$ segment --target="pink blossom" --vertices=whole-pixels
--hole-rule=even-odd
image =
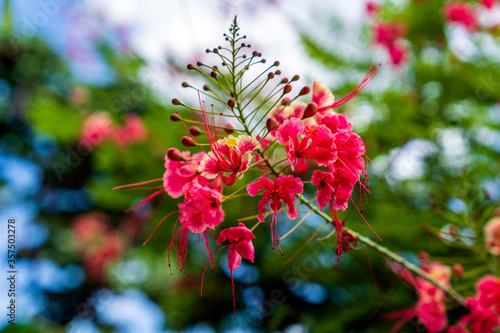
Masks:
[[[391,62],[394,65],[399,65],[405,61],[407,59],[408,55],[408,51],[405,46],[399,43],[394,43],[387,48]]]
[[[255,237],[251,230],[246,227],[243,223],[239,223],[237,227],[227,228],[221,231],[216,241],[217,246],[228,240],[229,244],[216,251],[229,246],[228,261],[228,266],[231,276],[233,300],[233,310],[235,315],[235,297],[234,284],[233,271],[239,267],[242,257],[249,260],[253,263],[254,261],[254,247],[252,241]],[[203,279],[206,268],[206,266],[202,278],[202,289],[203,287]]]
[[[253,152],[260,148],[260,143],[253,137],[246,135],[241,135],[236,138],[231,135],[226,138],[215,141],[211,146],[212,150],[205,155],[200,163],[199,170],[203,176],[209,179],[212,179],[222,174],[224,183],[228,186],[234,184],[237,176],[241,176],[247,171],[250,166]],[[224,175],[229,172],[229,176]]]
[[[465,301],[470,311],[469,313],[460,319],[456,326],[452,327],[446,331],[449,333],[460,333],[465,332],[480,333],[493,332],[493,330],[499,326],[499,319],[498,314],[493,311],[489,308],[482,305],[481,302],[474,298],[469,298]]]
[[[500,277],[497,277],[490,275],[484,277],[478,281],[476,286],[478,293],[478,300],[481,305],[486,307],[491,308],[498,314],[500,314]]]
[[[179,235],[179,240],[177,257],[178,261],[181,265],[181,270],[184,269],[184,265],[187,254],[188,241],[190,233],[198,234],[198,241],[200,242],[199,234],[203,234],[205,244],[208,256],[211,257],[212,255],[208,242],[206,229],[215,229],[216,226],[223,222],[225,215],[220,202],[222,195],[217,191],[209,187],[205,187],[194,181],[188,183],[184,186],[183,191],[185,198],[184,202],[178,205],[180,209],[180,222],[182,225],[174,235],[170,243],[168,251],[168,260],[170,268],[170,251],[175,242],[175,238]],[[213,265],[213,261],[209,260]]]
[[[216,241],[216,245],[220,245],[227,240],[229,243],[228,270],[232,271],[238,268],[241,262],[242,257],[249,260],[253,263],[254,261],[254,248],[252,241],[255,237],[251,230],[246,227],[243,223],[239,223],[237,227],[227,228],[221,231]]]
[[[277,134],[279,143],[286,145],[286,152],[291,165],[292,171],[296,160],[298,172],[304,172],[309,168],[304,158],[310,158],[316,161],[320,165],[327,165],[336,161],[336,153],[333,136],[330,130],[325,125],[312,125],[306,127],[300,119],[294,118],[286,119],[278,129]]]
[[[183,187],[188,183],[196,179],[201,184],[205,186],[208,184],[208,179],[204,178],[198,173],[198,169],[201,159],[204,157],[205,153],[201,152],[194,154],[191,158],[191,154],[188,150],[180,153],[185,160],[186,161],[173,161],[169,159],[167,155],[165,155],[165,168],[166,170],[163,177],[163,186],[168,195],[169,195],[173,198],[180,198],[183,194]]]
[[[256,196],[257,192],[263,189],[262,198],[258,205],[259,214],[258,221],[265,222],[263,215],[266,211],[266,205],[270,202],[270,209],[272,209],[274,213],[274,221],[270,219],[270,224],[273,241],[276,236],[276,242],[280,251],[277,230],[277,215],[282,206],[282,201],[287,205],[288,209],[287,216],[291,219],[297,218],[298,212],[295,206],[295,194],[303,193],[303,182],[297,177],[280,175],[274,182],[268,179],[264,176],[259,177],[259,180],[247,186],[247,192],[252,196]],[[274,240],[273,242],[273,250],[274,248]]]
[[[87,144],[93,147],[96,146],[106,139],[107,139],[112,131],[112,123],[110,118],[107,112],[103,111],[91,114],[88,118],[85,119],[81,133],[80,140],[81,143]]]
[[[486,224],[484,228],[485,242],[485,246],[489,253],[496,256],[500,256],[500,217],[496,217],[491,220]]]
[[[464,2],[451,2],[444,5],[444,13],[446,18],[448,22],[456,23],[462,25],[470,31],[474,30],[478,27],[477,21],[476,14],[473,9],[468,3]]]
[[[482,2],[483,6],[490,10],[495,6],[496,2],[496,0],[482,0]]]
[[[115,126],[112,130],[110,135],[112,140],[117,144],[122,147],[124,147],[134,142],[139,142],[144,141],[147,137],[147,130],[140,117],[134,114],[128,114],[125,119],[124,126],[120,127]]]
[[[292,118],[297,118],[301,119],[303,117],[305,108],[306,108],[307,104],[300,102],[295,102],[290,105],[275,107],[273,111],[271,111],[270,116],[275,118],[277,125],[270,133],[271,137],[276,137],[277,130],[279,126],[286,120]]]
[[[223,221],[225,215],[220,203],[221,195],[219,192],[208,187],[204,187],[196,182],[189,182],[184,186],[183,190],[185,197],[184,202],[178,205],[180,209],[180,221],[187,230],[194,233],[201,233],[207,228],[213,229]]]
[[[380,45],[386,46],[387,47],[393,45],[398,39],[403,38],[406,34],[406,27],[404,23],[398,22],[380,22],[373,25],[374,35],[374,43]]]
[[[377,13],[379,9],[379,5],[372,1],[368,1],[367,3],[366,1],[366,10],[367,14],[371,16],[377,14]]]

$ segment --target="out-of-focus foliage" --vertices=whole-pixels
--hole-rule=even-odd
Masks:
[[[283,330],[299,324],[313,332],[387,332],[392,324],[380,320],[380,313],[410,307],[415,301],[414,292],[404,286],[385,266],[379,254],[363,249],[346,253],[337,268],[334,237],[321,241],[313,241],[285,268],[281,256],[270,249],[268,230],[257,227],[255,244],[258,267],[246,265],[235,271],[238,321],[232,319],[231,287],[224,254],[214,272],[205,275],[204,297],[200,299],[201,258],[194,237],[189,250],[186,273],[169,272],[166,254],[172,235],[173,219],[169,219],[159,228],[147,246],[141,246],[162,216],[176,209],[177,201],[168,197],[151,218],[146,218],[161,201],[156,200],[132,214],[124,211],[153,191],[113,191],[113,187],[162,177],[165,151],[172,146],[181,147],[179,138],[186,134],[182,124],[169,121],[170,114],[178,110],[164,102],[175,96],[159,97],[139,79],[144,63],[136,56],[118,52],[104,42],[98,50],[115,75],[112,83],[103,86],[79,85],[68,68],[67,60],[52,51],[39,39],[20,40],[14,35],[3,33],[0,45],[0,150],[3,163],[14,163],[7,158],[19,157],[27,165],[36,165],[37,182],[28,193],[17,192],[12,179],[2,173],[0,203],[19,214],[20,204],[36,205],[33,220],[47,231],[46,238],[36,245],[25,246],[20,254],[25,275],[47,262],[67,271],[68,287],[60,287],[64,281],[42,284],[35,273],[29,273],[31,283],[22,292],[43,300],[43,305],[23,325],[27,332],[63,332],[68,327],[98,327],[103,331],[113,331],[118,326],[104,311],[117,296],[139,291],[138,304],[151,313],[161,310],[151,331],[164,329],[202,331],[223,331],[238,327],[259,331]],[[442,0],[382,6],[378,15],[368,20],[356,43],[363,50],[358,58],[338,51],[334,45],[319,44],[314,37],[299,30],[304,47],[312,59],[346,78],[333,87],[335,95],[341,97],[350,92],[372,61],[372,26],[375,21],[401,21],[408,27],[405,43],[410,52],[408,61],[397,67],[387,64],[371,88],[338,111],[348,115],[367,146],[368,154],[377,166],[381,182],[371,173],[372,194],[363,214],[383,240],[383,245],[416,262],[418,251],[428,251],[432,258],[448,265],[461,262],[465,269],[464,279],[454,278],[453,284],[465,295],[472,295],[475,280],[488,272],[500,275],[498,264],[473,237],[482,235],[482,226],[495,215],[500,197],[500,121],[498,101],[500,88],[500,58],[485,51],[485,42],[492,43],[498,48],[498,27],[461,37],[473,39],[474,52],[468,57],[460,57],[450,48],[451,29],[443,19]],[[138,114],[148,130],[148,139],[122,147],[108,140],[87,150],[79,141],[84,120],[98,111],[107,111],[115,125],[123,125],[126,113]],[[322,221],[311,218],[281,244],[289,257],[303,245]],[[227,209],[225,223],[234,227],[238,218],[254,215],[257,201],[244,197],[231,201],[231,209]],[[350,227],[365,234],[369,232],[353,209],[342,215]],[[458,226],[463,237],[471,237],[470,243],[448,236],[450,224]],[[450,309],[450,321],[454,322],[466,310]],[[337,23],[331,36],[340,36],[345,32]],[[5,331],[15,332],[17,328],[6,327]],[[311,85],[313,78],[301,79]],[[410,324],[404,329],[418,331]]]

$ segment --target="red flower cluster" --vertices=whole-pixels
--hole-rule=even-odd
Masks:
[[[399,22],[379,22],[374,24],[373,29],[373,40],[374,44],[384,47],[387,51],[392,64],[396,66],[401,64],[407,60],[409,51],[400,40],[406,36],[406,24]]]

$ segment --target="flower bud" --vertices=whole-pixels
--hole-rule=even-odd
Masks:
[[[298,81],[300,78],[300,76],[298,75],[294,75],[291,80],[291,82]]]
[[[449,228],[449,232],[451,236],[455,236],[458,235],[459,231],[459,228],[455,225],[451,225]]]
[[[203,65],[201,61],[198,61],[197,64],[197,66],[202,66]]]
[[[224,131],[229,134],[233,133],[234,125],[231,123],[227,123],[225,126]]]
[[[309,118],[314,116],[316,113],[318,109],[318,105],[314,102],[310,102],[306,107],[304,111],[303,119]]]
[[[280,65],[280,62],[279,61],[275,61],[274,63],[274,67],[275,65],[276,67]]]
[[[231,109],[235,107],[235,101],[233,99],[229,99],[227,102],[227,104]]]
[[[303,96],[309,94],[310,90],[310,87],[308,86],[306,86],[302,88],[299,94],[299,95]]]
[[[184,88],[189,86],[190,85],[186,82],[182,82],[182,87],[184,87]]]
[[[206,83],[203,87],[203,90],[208,91],[210,90],[210,86],[207,84]]]
[[[267,75],[268,79],[273,79],[275,76],[275,74],[271,72],[267,74],[269,75],[268,76]]]
[[[274,117],[269,117],[266,122],[266,127],[268,131],[271,131],[275,129],[278,123]]]
[[[218,53],[218,49],[216,48],[215,48],[212,50],[214,51],[212,52],[217,54]]]
[[[210,73],[210,75],[212,78],[216,78],[217,76],[217,72],[213,71]]]
[[[266,59],[262,59],[261,61],[263,64],[267,62],[267,60]],[[259,53],[259,56],[261,56],[261,53]]]
[[[201,131],[199,127],[197,126],[191,126],[189,129],[190,134],[193,136],[197,136],[201,134]]]
[[[280,70],[276,70],[275,73],[277,75],[281,75],[281,71]]]
[[[285,83],[283,84],[288,83],[289,80],[287,78],[283,78],[281,82],[281,83]]]
[[[172,104],[177,106],[181,104],[179,100],[177,98],[173,98],[175,99],[172,99]]]
[[[194,68],[195,67],[191,64],[188,64],[187,67],[188,70],[193,70]]]
[[[282,99],[281,104],[285,106],[289,105],[291,103],[291,99],[287,97],[286,97]]]
[[[257,57],[258,56],[258,52],[257,51],[253,51],[252,54],[253,57]]]
[[[421,260],[427,260],[431,257],[430,256],[427,252],[423,251],[420,251],[417,255],[417,257]]]
[[[195,146],[195,142],[191,137],[185,136],[181,138],[181,144],[186,147],[190,147]]]
[[[207,48],[206,51],[206,53],[210,53],[211,52],[210,49]]]
[[[170,120],[176,122],[174,121],[179,121],[181,120],[179,116],[177,116],[179,115],[175,113],[170,115]]]
[[[454,263],[456,264],[453,264],[452,269],[453,275],[454,275],[459,278],[461,278],[463,276],[464,270],[462,265],[458,263]]]
[[[292,87],[290,84],[286,84],[283,89],[283,93],[286,94],[288,94],[290,91],[291,93]]]
[[[167,158],[172,161],[179,161],[184,160],[184,159],[180,151],[176,148],[169,148],[167,152]]]
[[[258,57],[261,57],[262,55],[262,53],[260,52],[258,52]],[[266,60],[264,59],[263,59],[264,61]]]

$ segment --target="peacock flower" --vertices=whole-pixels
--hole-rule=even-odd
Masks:
[[[198,169],[202,176],[212,180],[219,175],[223,175],[223,180],[225,185],[229,186],[233,184],[238,176],[241,176],[249,169],[252,158],[252,154],[258,149],[260,149],[260,143],[254,138],[246,134],[241,135],[236,138],[230,135],[226,138],[215,141],[211,146],[212,150],[204,156],[200,164]],[[228,176],[224,175],[229,172]]]
[[[305,172],[309,167],[305,160],[307,158],[315,160],[318,165],[325,166],[335,161],[337,157],[333,134],[325,125],[317,125],[305,126],[302,120],[295,118],[288,119],[278,128],[277,135],[279,143],[285,145],[288,158],[291,164],[291,168],[293,171],[295,162],[299,172]]]
[[[280,175],[274,182],[264,176],[259,177],[259,180],[247,186],[247,192],[252,196],[256,196],[260,190],[264,190],[262,194],[262,199],[258,205],[259,216],[258,217],[258,221],[265,222],[263,215],[267,210],[265,205],[270,204],[270,210],[273,211],[274,219],[271,219],[271,213],[270,216],[270,223],[273,245],[273,251],[274,249],[274,237],[275,239],[281,254],[282,252],[279,243],[277,232],[277,215],[282,206],[282,200],[288,208],[287,215],[290,219],[296,219],[298,215],[298,211],[295,205],[295,195],[303,192],[303,184],[299,177]]]

